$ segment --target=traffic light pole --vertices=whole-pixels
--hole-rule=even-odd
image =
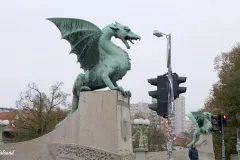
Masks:
[[[167,62],[168,74],[168,78],[170,85],[169,83],[170,89],[170,101],[168,109],[169,112],[168,112],[170,115],[168,117],[172,115],[173,104],[172,106],[172,104],[174,100],[173,89],[173,85],[172,87],[173,81],[172,75],[171,60],[171,34],[167,35],[168,42],[167,47]]]
[[[167,150],[168,160],[172,160],[172,138],[170,133],[171,131],[171,117],[174,116],[174,105],[173,100],[174,102],[173,82],[172,72],[171,63],[171,34],[165,34],[160,32],[156,30],[152,34],[158,37],[161,37],[166,36],[167,40],[167,54],[166,59],[167,57],[167,62],[168,74],[167,72],[168,78],[168,100],[167,111],[168,109],[167,118],[167,127],[166,125],[168,135],[167,136],[168,141],[167,144]]]
[[[236,146],[238,154],[238,158],[239,160],[239,156],[238,145],[238,140],[239,136],[238,129],[237,127],[237,146]]]
[[[224,114],[221,113],[221,125],[222,139],[222,160],[225,160],[225,150],[224,137],[224,129],[223,120],[223,116],[222,115]]]
[[[167,44],[167,60],[168,76],[169,83],[170,89],[169,87],[170,91],[169,90],[170,94],[170,95],[168,103],[168,116],[167,120],[168,120],[167,126],[168,134],[168,144],[171,146],[167,147],[168,153],[168,159],[171,160],[172,158],[172,138],[170,134],[171,130],[170,124],[171,122],[170,117],[174,116],[173,115],[172,113],[173,109],[173,99],[174,101],[173,89],[172,82],[173,84],[172,76],[171,59],[171,34],[167,35],[166,36],[168,41]]]

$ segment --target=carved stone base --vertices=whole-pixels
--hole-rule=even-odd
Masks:
[[[148,152],[148,148],[135,148],[134,151],[136,156],[136,160],[146,160],[146,152]]]
[[[67,160],[65,159],[72,160],[117,160],[134,160],[134,154],[130,151],[122,151],[118,153],[115,153],[99,149],[97,149],[85,146],[72,144],[66,144],[54,143],[49,145],[49,152],[51,159],[49,160]]]

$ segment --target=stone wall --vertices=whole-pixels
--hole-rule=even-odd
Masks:
[[[199,158],[201,159],[208,160],[215,160],[214,150],[213,149],[213,145],[212,134],[208,134],[206,135],[200,135],[199,141],[196,144],[199,154]]]

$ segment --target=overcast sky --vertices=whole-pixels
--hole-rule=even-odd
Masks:
[[[123,0],[119,1],[107,0],[90,0],[86,1],[74,0],[1,0],[0,7],[0,17],[1,21],[0,30],[0,97],[0,107],[14,107],[20,92],[25,90],[28,82],[34,82],[44,91],[48,91],[49,87],[57,81],[64,82],[63,91],[71,93],[73,83],[77,75],[83,71],[79,69],[79,64],[76,63],[76,56],[68,54],[70,50],[70,46],[68,42],[60,39],[61,37],[60,33],[54,25],[44,19],[52,17],[59,17],[78,18],[87,20],[102,28],[111,23],[117,21],[130,27],[132,31],[138,34],[142,37],[141,41],[132,46],[128,52],[132,60],[132,70],[118,83],[125,88],[132,91],[131,103],[142,102],[140,101],[151,102],[151,98],[148,95],[148,91],[156,89],[148,84],[147,79],[167,72],[166,63],[166,38],[157,38],[152,35],[153,30],[157,29],[162,32],[172,34],[172,64],[173,72],[177,72],[180,76],[187,76],[187,82],[183,85],[187,86],[186,99],[186,112],[194,111],[202,107],[205,100],[208,96],[213,83],[217,80],[217,75],[214,71],[213,64],[214,57],[220,53],[225,52],[230,50],[232,46],[238,42],[240,38],[240,12],[239,8],[240,4],[240,0],[203,0],[199,1],[187,0],[150,0],[146,1],[140,0]],[[121,42],[114,40],[118,45],[125,47]]]

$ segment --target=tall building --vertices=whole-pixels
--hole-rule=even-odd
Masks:
[[[158,117],[157,112],[149,109],[150,111],[150,116],[152,117],[156,117],[154,118]],[[152,104],[157,103],[157,99],[153,98],[152,99]]]
[[[193,127],[193,125],[191,121],[190,120],[186,120],[184,126],[184,132],[188,132],[192,131]]]
[[[148,118],[150,113],[150,111],[148,107],[148,103],[142,102],[138,102],[140,103],[132,104],[130,106],[130,113],[132,120],[136,114],[139,113],[143,114],[144,118]]]
[[[166,119],[162,117],[158,116],[156,112],[152,110],[150,110],[150,117],[153,122],[154,123],[159,126],[159,128],[163,133],[166,137],[167,135],[167,119]],[[157,103],[157,101],[154,97],[152,100],[152,104]]]
[[[174,102],[174,106],[175,106],[173,109],[174,116],[169,118],[171,122],[170,128],[171,130],[171,134],[176,135],[177,135],[182,132],[184,132],[185,128],[185,97],[180,95]],[[166,132],[167,121],[166,119],[161,117],[158,121],[160,121],[160,126],[164,133],[165,132]],[[155,116],[158,117],[156,112],[151,110],[150,114],[152,118],[153,117]],[[157,101],[156,99],[152,99],[152,103],[157,103]]]
[[[185,97],[180,95],[179,98],[178,98],[174,101],[175,111],[175,129],[176,135],[177,135],[182,132],[184,132],[184,128],[185,126],[184,124],[186,120],[185,117]]]

